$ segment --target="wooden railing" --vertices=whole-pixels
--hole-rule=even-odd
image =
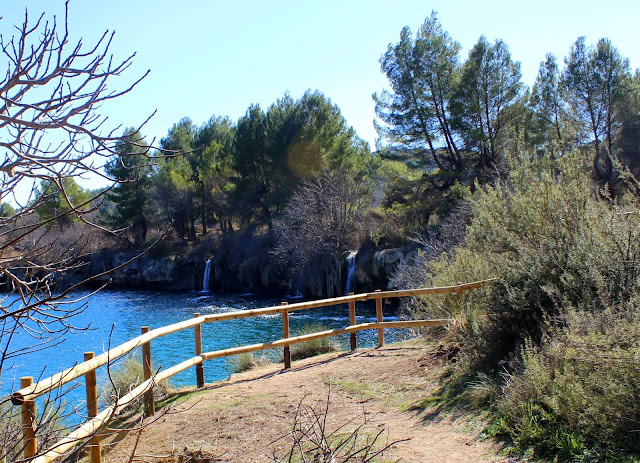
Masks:
[[[153,388],[154,384],[169,378],[189,368],[195,367],[197,388],[204,387],[204,361],[268,349],[284,347],[284,369],[291,368],[289,345],[349,333],[351,350],[355,350],[357,345],[356,333],[363,330],[378,329],[378,346],[384,345],[384,328],[413,328],[431,326],[447,326],[455,321],[448,319],[393,321],[383,321],[382,299],[464,292],[489,284],[496,279],[491,279],[453,286],[367,293],[293,304],[283,303],[279,306],[207,315],[194,314],[194,318],[152,330],[142,326],[141,335],[98,356],[90,352],[85,353],[85,361],[50,377],[33,384],[33,377],[22,377],[20,390],[11,395],[12,404],[22,407],[24,458],[37,463],[48,463],[64,455],[86,439],[91,438],[90,447],[91,463],[101,463],[100,439],[98,433],[111,419],[133,402],[143,396],[145,415],[154,415]],[[60,387],[82,376],[85,376],[89,420],[81,425],[54,445],[38,454],[36,438],[36,422],[35,399]],[[201,324],[264,315],[282,314],[283,338],[276,341],[231,348],[203,353],[202,348]],[[97,407],[96,369],[130,352],[142,346],[144,381],[138,386],[99,413]],[[289,312],[347,303],[349,308],[349,324],[346,328],[329,330],[290,338],[289,325]],[[151,357],[151,340],[183,330],[194,328],[195,356],[165,370],[153,373]],[[356,301],[376,300],[376,322],[356,324]]]

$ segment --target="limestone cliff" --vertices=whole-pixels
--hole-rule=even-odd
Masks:
[[[195,248],[181,254],[171,253],[164,255],[158,252],[141,257],[125,267],[95,282],[100,285],[110,282],[111,288],[185,291],[202,289],[206,261],[211,258],[211,266],[209,286],[212,291],[231,293],[292,294],[299,292],[304,296],[314,298],[339,296],[345,294],[347,273],[347,253],[322,268],[311,268],[295,279],[293,269],[284,268],[271,261],[268,253],[236,252],[236,249],[220,247],[205,249]],[[378,289],[389,290],[389,278],[411,253],[415,253],[415,246],[379,249],[372,245],[363,245],[355,257],[355,292],[369,292]],[[87,277],[101,273],[125,263],[136,255],[131,252],[101,252],[89,257],[84,266],[63,276],[62,286],[67,287]]]

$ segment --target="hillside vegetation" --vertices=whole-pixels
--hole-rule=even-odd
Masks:
[[[639,454],[637,432],[640,416],[637,398],[640,386],[640,310],[638,303],[640,280],[640,211],[634,194],[613,199],[608,191],[596,188],[589,178],[587,165],[575,156],[567,156],[557,161],[514,159],[509,175],[496,184],[479,189],[470,201],[471,217],[463,240],[434,259],[424,255],[404,267],[396,277],[410,285],[427,282],[434,285],[498,276],[499,282],[489,288],[441,300],[423,299],[414,301],[410,311],[419,316],[438,316],[449,312],[468,322],[467,328],[459,334],[461,357],[453,383],[463,399],[490,409],[493,415],[492,433],[510,437],[517,452],[570,460],[605,461],[616,455]]]
[[[347,123],[338,106],[317,89],[295,97],[287,93],[265,109],[254,103],[237,122],[219,114],[200,124],[187,117],[177,120],[155,150],[148,147],[141,129],[128,128],[119,136],[101,137],[85,126],[98,119],[92,106],[130,91],[105,94],[104,80],[128,67],[132,57],[103,74],[92,64],[78,72],[38,64],[61,62],[65,45],[54,28],[27,27],[29,18],[3,51],[11,64],[3,85],[4,110],[22,108],[5,116],[7,147],[0,207],[1,285],[21,297],[4,304],[1,362],[25,353],[10,346],[14,334],[31,333],[35,350],[64,336],[77,309],[59,309],[64,288],[78,288],[60,281],[83,269],[100,269],[80,278],[84,283],[105,284],[117,253],[121,263],[152,247],[146,258],[190,255],[176,264],[177,271],[189,274],[192,289],[206,262],[211,264],[211,290],[331,296],[344,293],[343,269],[348,251],[360,250],[359,256],[395,248],[400,264],[388,287],[406,288],[499,278],[495,285],[461,295],[414,299],[406,308],[415,317],[457,317],[462,328],[453,332],[453,374],[443,380],[442,405],[463,401],[491,414],[490,433],[508,440],[514,453],[559,461],[638,460],[640,453],[640,204],[640,76],[607,37],[590,44],[581,36],[569,47],[563,62],[548,54],[531,89],[522,82],[520,67],[504,41],[479,38],[466,57],[433,12],[415,33],[405,27],[379,59],[389,87],[374,95],[379,140],[374,152]],[[115,183],[107,190],[87,191],[74,180],[98,169],[89,159],[93,154],[107,158],[103,175]],[[29,199],[16,208],[14,188],[24,179],[37,179]],[[108,41],[83,55],[78,47],[67,60],[96,56],[96,64],[109,59]],[[43,133],[62,127],[70,142],[48,148]],[[30,100],[28,90],[56,82],[51,100]],[[94,90],[68,83],[83,74],[100,83]],[[94,151],[83,151],[79,136],[90,136]],[[96,262],[99,255],[109,255],[111,262]]]
[[[606,37],[591,46],[581,37],[569,48],[563,67],[557,58],[548,54],[531,89],[521,81],[520,65],[511,55],[505,41],[480,37],[466,58],[460,57],[461,45],[448,35],[433,12],[414,35],[407,27],[380,58],[381,70],[388,78],[389,88],[374,95],[379,138],[375,152],[349,127],[338,106],[319,90],[306,92],[297,99],[288,93],[265,109],[253,104],[237,122],[217,114],[201,125],[186,117],[176,122],[160,142],[161,151],[149,154],[144,135],[134,128],[125,130],[106,169],[106,174],[121,183],[106,193],[101,209],[82,216],[120,232],[115,239],[111,234],[100,240],[103,249],[142,250],[171,225],[170,237],[159,253],[166,255],[184,247],[180,242],[201,243],[202,262],[213,256],[214,275],[225,276],[210,283],[213,290],[242,291],[235,281],[252,290],[274,293],[297,292],[316,297],[342,294],[340,276],[346,253],[350,250],[406,246],[418,234],[428,238],[455,209],[483,185],[495,185],[506,179],[513,164],[509,158],[557,160],[573,152],[585,162],[585,175],[592,181],[594,190],[605,189],[612,198],[637,193],[637,185],[626,180],[639,169],[640,77]],[[64,251],[65,237],[81,234],[86,225],[72,214],[56,216],[92,197],[70,177],[61,182],[42,182],[35,196],[38,201],[49,199],[36,211],[44,220],[53,219],[53,249],[39,259],[51,259]],[[4,204],[4,214],[10,214],[10,205]]]

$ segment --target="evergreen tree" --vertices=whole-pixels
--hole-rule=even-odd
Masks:
[[[116,146],[116,155],[106,167],[107,174],[119,183],[107,194],[107,198],[115,205],[114,210],[107,214],[107,220],[111,225],[120,229],[127,229],[125,236],[129,237],[134,247],[138,249],[142,246],[146,238],[149,223],[147,207],[151,180],[152,164],[150,158],[140,155],[132,155],[132,153],[145,153],[148,149],[142,135],[133,128],[128,128],[123,134],[122,140]]]
[[[13,206],[12,207],[9,203],[3,202],[1,203],[0,204],[0,218],[9,218],[13,216],[16,212]]]
[[[196,239],[195,221],[199,215],[197,205],[198,197],[202,195],[202,187],[198,177],[198,169],[197,154],[194,150],[197,133],[197,128],[190,118],[185,117],[171,127],[166,137],[161,140],[160,145],[163,150],[179,152],[184,153],[179,156],[166,158],[159,166],[154,181],[155,200],[159,203],[158,209],[162,210],[167,220],[173,220],[176,233],[181,238]]]
[[[238,175],[233,193],[233,198],[242,211],[242,221],[248,224],[253,220],[256,213],[260,214],[257,218],[258,222],[267,224],[270,232],[272,228],[272,212],[269,202],[271,196],[279,185],[275,160],[267,154],[266,115],[258,105],[251,105],[243,117],[238,122],[234,140],[234,153],[233,166]]]
[[[394,145],[399,145],[423,157],[429,156],[433,164],[440,169],[458,171],[462,169],[462,161],[456,136],[451,127],[450,100],[458,79],[459,69],[458,58],[460,47],[441,26],[434,11],[420,28],[415,41],[408,26],[402,30],[399,44],[389,44],[387,52],[380,58],[381,69],[387,76],[392,90],[373,95],[376,105],[376,114],[384,124],[377,124],[378,133]]]
[[[34,204],[36,212],[42,220],[47,221],[54,218],[59,226],[66,226],[71,224],[77,219],[68,213],[78,208],[78,213],[91,208],[85,207],[94,196],[90,191],[85,189],[78,184],[73,177],[63,177],[62,179],[56,178],[41,180]]]
[[[464,64],[460,81],[454,100],[454,108],[456,116],[456,124],[465,142],[465,147],[475,153],[482,168],[494,165],[504,154],[500,148],[501,138],[516,114],[508,109],[522,98],[520,63],[512,61],[507,45],[500,39],[491,45],[483,35],[470,51],[468,60]]]
[[[617,50],[608,39],[601,39],[595,47],[588,47],[584,37],[579,37],[572,47],[569,56],[565,59],[566,67],[564,74],[564,81],[569,93],[569,100],[575,115],[591,136],[582,142],[592,142],[594,151],[593,166],[594,172],[601,181],[607,182],[613,179],[614,167],[614,144],[616,132],[620,122],[619,113],[623,100],[625,84],[631,77],[628,59],[622,58]]]
[[[616,144],[619,159],[623,165],[629,168],[637,179],[640,175],[640,71],[636,71],[635,75],[631,78],[627,80],[624,91],[625,95],[622,101],[619,114],[620,120],[619,133],[618,140]]]
[[[531,96],[531,106],[536,114],[536,123],[533,129],[539,136],[538,144],[545,151],[556,157],[563,155],[574,146],[572,142],[575,137],[569,114],[569,109],[562,80],[562,75],[555,57],[551,54],[547,54],[545,61],[540,64],[539,72]]]
[[[203,234],[207,234],[207,227],[209,219],[217,220],[222,231],[232,230],[232,217],[234,210],[227,200],[227,196],[232,186],[231,179],[234,174],[232,163],[233,140],[235,135],[235,126],[229,118],[214,116],[200,128],[196,137],[197,173],[201,188],[201,206],[200,211],[203,230]]]
[[[285,205],[302,180],[310,178],[326,170],[336,169],[361,173],[371,168],[372,162],[367,144],[357,137],[354,130],[347,125],[338,108],[320,92],[307,91],[297,102],[287,94],[269,107],[265,114],[258,105],[252,105],[238,123],[234,143],[233,166],[238,175],[232,197],[242,209],[245,223],[264,224],[271,235],[273,230],[273,218],[281,213]]]

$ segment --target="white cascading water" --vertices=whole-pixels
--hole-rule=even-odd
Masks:
[[[212,263],[212,259],[208,259],[206,262],[203,281],[203,292],[207,292],[210,291],[210,280]]]
[[[302,279],[301,275],[298,274],[295,278],[295,292],[296,293],[292,292],[293,297],[297,298],[301,298],[303,297],[302,286]]]
[[[345,287],[345,295],[347,295],[351,292],[355,292],[355,286],[356,260],[355,260],[357,253],[356,251],[350,251],[346,259],[347,265],[347,275]]]

